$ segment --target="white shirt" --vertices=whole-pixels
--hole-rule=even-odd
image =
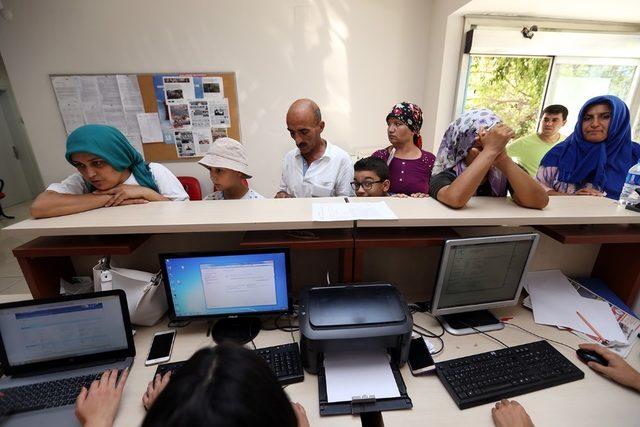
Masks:
[[[181,183],[171,171],[163,165],[156,163],[149,163],[150,170],[161,195],[168,198],[173,201],[177,201],[190,200]],[[54,183],[49,185],[46,190],[66,194],[85,194],[89,193],[89,189],[85,181],[80,173],[76,172],[68,177],[60,183]],[[122,184],[133,185],[139,185],[132,172],[129,178]]]
[[[355,194],[350,185],[354,176],[353,164],[348,153],[339,147],[328,142],[323,156],[310,164],[305,174],[303,175],[303,158],[298,148],[293,149],[286,154],[283,160],[281,181],[278,189],[298,198],[307,197],[351,196]]]
[[[256,199],[264,199],[264,197],[258,193],[251,189],[249,189],[241,199],[241,200]],[[223,191],[216,191],[211,194],[205,197],[203,200],[225,200]]]

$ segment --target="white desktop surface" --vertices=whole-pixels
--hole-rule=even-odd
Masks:
[[[623,224],[640,223],[640,214],[624,209],[611,199],[591,196],[550,196],[548,206],[542,210],[522,208],[509,198],[485,197],[472,197],[464,208],[452,209],[432,198],[397,198],[393,197],[375,198],[349,198],[350,203],[385,201],[394,213],[398,216],[398,220],[361,220],[357,222],[358,227],[400,227],[423,226],[474,226],[497,225],[517,226],[524,225],[604,224]]]
[[[28,219],[3,229],[3,233],[14,234],[27,234],[40,236],[169,233],[244,231],[255,230],[279,230],[333,228],[349,228],[353,226],[353,221],[328,222],[312,222],[312,204],[318,202],[345,203],[343,197],[317,199],[264,199],[209,201],[153,202],[141,205],[132,205],[98,209],[70,215],[41,219]]]
[[[553,344],[560,352],[585,373],[585,379],[512,398],[523,405],[537,426],[638,426],[640,419],[640,393],[621,386],[596,373],[578,360],[573,350]],[[381,413],[386,427],[465,426],[494,426],[491,417],[491,403],[460,411],[435,374],[413,377],[405,364],[401,372],[414,406],[411,410],[388,411]],[[153,327],[136,327],[135,343],[137,354],[125,390],[115,426],[139,426],[145,414],[141,399],[157,366],[146,367],[144,363],[154,333],[168,329],[166,319]],[[288,385],[285,390],[292,401],[301,403],[305,407],[311,426],[361,426],[359,416],[319,416],[317,377],[306,373],[304,382]],[[436,362],[503,348],[500,344],[481,334],[455,336],[444,334],[445,350],[434,357]],[[577,336],[553,327],[534,324],[532,312],[520,306],[491,310],[498,317],[514,317],[511,322],[540,335],[575,347],[582,342]],[[179,328],[170,362],[186,360],[200,348],[213,344],[211,338],[206,336],[206,322],[195,322],[184,328]],[[509,345],[521,345],[539,339],[513,327],[507,326],[502,330],[489,333]],[[279,331],[261,331],[255,339],[257,348],[292,342],[290,333]],[[414,323],[437,332],[439,327],[429,315],[418,313],[414,315]],[[635,370],[640,370],[640,343],[636,343],[626,360]],[[30,299],[31,295],[0,295],[0,303]],[[431,339],[434,345],[439,348],[437,340]],[[299,333],[293,334],[299,342]]]
[[[237,200],[220,201],[153,202],[148,204],[104,208],[71,215],[37,220],[31,219],[6,227],[1,232],[13,235],[46,236],[165,233],[218,232],[230,231],[352,228],[354,221],[321,222],[313,221],[312,208],[313,203],[344,203],[344,197],[329,198]],[[527,209],[517,206],[510,198],[473,197],[463,209],[451,209],[431,198],[349,198],[350,203],[385,201],[398,217],[398,220],[367,220],[357,221],[357,227],[463,226],[505,225],[598,224],[640,224],[640,214],[626,210],[610,199],[588,196],[552,196],[548,207],[542,210]]]
[[[564,355],[585,372],[585,379],[516,397],[517,401],[524,405],[537,426],[601,426],[605,424],[613,426],[637,426],[640,419],[640,394],[618,385],[595,373],[577,359],[575,352],[561,346],[555,346]],[[460,411],[436,376],[412,377],[407,365],[401,371],[414,406],[412,410],[390,411],[382,413],[386,427],[463,426],[492,426],[491,411],[492,403]],[[144,361],[154,332],[166,329],[166,320],[159,325],[149,328],[138,328],[135,338],[137,353],[135,364],[132,370],[116,425],[129,426],[139,422],[144,416],[141,398],[157,367],[144,367]],[[317,377],[305,372],[305,382],[288,385],[285,390],[293,402],[299,402],[305,407],[311,426],[361,426],[359,417],[349,416],[319,417]],[[435,357],[435,362],[502,348],[499,344],[483,335],[476,334],[457,337],[445,333],[445,351]],[[581,341],[578,337],[551,327],[534,324],[531,312],[520,307],[493,310],[497,316],[514,316],[513,322],[543,336],[563,342],[576,347]],[[213,344],[210,337],[205,336],[205,322],[196,322],[186,328],[178,330],[171,361],[185,360],[199,348]],[[490,333],[510,345],[516,345],[532,342],[539,339],[507,325],[504,330]],[[279,331],[261,331],[255,340],[257,348],[291,342],[291,334]],[[415,314],[415,323],[437,331],[436,322],[424,314]],[[640,369],[640,344],[636,343],[627,360],[636,369]],[[299,333],[293,334],[299,342]],[[438,349],[436,340],[432,341]]]

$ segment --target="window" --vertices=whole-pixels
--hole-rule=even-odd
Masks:
[[[523,57],[479,55],[470,55],[470,62],[464,101],[464,111],[474,108],[490,108],[507,123],[512,126],[518,137],[534,132],[542,105],[545,85],[547,81],[552,59],[547,57]]]
[[[567,123],[561,130],[561,134],[568,135],[573,131],[579,110],[588,99],[597,95],[608,94],[618,96],[629,106],[631,106],[634,84],[639,73],[640,60],[597,58],[556,58],[551,75],[545,105],[556,104],[562,104],[570,110]]]
[[[526,25],[532,24],[535,19],[470,17],[465,22],[466,37],[458,90],[456,110],[458,114],[473,108],[490,108],[515,130],[517,138],[538,130],[542,107],[553,104],[562,104],[570,110],[567,124],[560,130],[565,136],[572,132],[580,109],[586,100],[594,96],[606,94],[616,95],[627,103],[631,113],[632,139],[640,141],[640,27],[586,24],[571,22],[539,22],[539,29],[532,38],[523,37],[520,30]]]

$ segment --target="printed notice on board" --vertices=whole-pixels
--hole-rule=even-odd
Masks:
[[[168,103],[170,121],[171,125],[174,129],[180,128],[187,127],[192,125],[190,116],[189,111],[189,107],[188,103],[173,103],[169,104]]]
[[[140,130],[137,118],[137,114],[144,113],[143,103],[137,78],[135,75],[117,75],[116,77],[122,103],[124,110],[125,118],[127,129],[126,135],[140,141],[141,137]]]
[[[196,153],[196,155],[200,156],[204,156],[209,150],[211,146],[212,140],[212,135],[208,128],[204,128],[200,129],[194,129],[193,134],[194,134],[194,138]]]
[[[205,100],[190,100],[189,103],[189,109],[191,124],[194,128],[210,128],[211,124],[209,106],[208,102]]]
[[[106,124],[114,127],[121,131],[124,135],[128,133],[124,111],[117,80],[116,75],[102,75],[97,77],[98,87],[100,92],[105,119]]]
[[[174,135],[177,154],[179,158],[184,158],[193,157],[196,155],[196,151],[193,132],[190,130],[181,130],[179,131],[174,131]]]
[[[163,135],[158,114],[156,113],[137,113],[137,120],[139,125],[142,143],[154,143],[163,141]]]
[[[85,124],[85,123],[76,76],[56,76],[51,79],[54,90],[58,103],[59,108],[67,134],[70,134],[73,130]]]
[[[224,97],[224,93],[223,80],[221,77],[202,77],[203,94],[205,99],[220,99]]]
[[[78,76],[77,79],[85,124],[106,124],[106,121],[102,104],[98,83],[97,76]]]
[[[216,127],[227,127],[227,128],[231,126],[231,122],[229,110],[229,104],[227,98],[223,98],[218,100],[209,100],[209,108],[212,112],[211,117],[211,126]]]
[[[173,103],[183,103],[188,100],[196,98],[193,77],[189,76],[164,76],[163,79],[165,99],[168,104]]]

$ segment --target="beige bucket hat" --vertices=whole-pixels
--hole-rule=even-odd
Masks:
[[[234,170],[243,173],[248,178],[252,178],[249,172],[246,149],[240,142],[228,137],[224,137],[215,140],[207,153],[198,163],[208,168],[216,167],[217,168],[224,168]]]

